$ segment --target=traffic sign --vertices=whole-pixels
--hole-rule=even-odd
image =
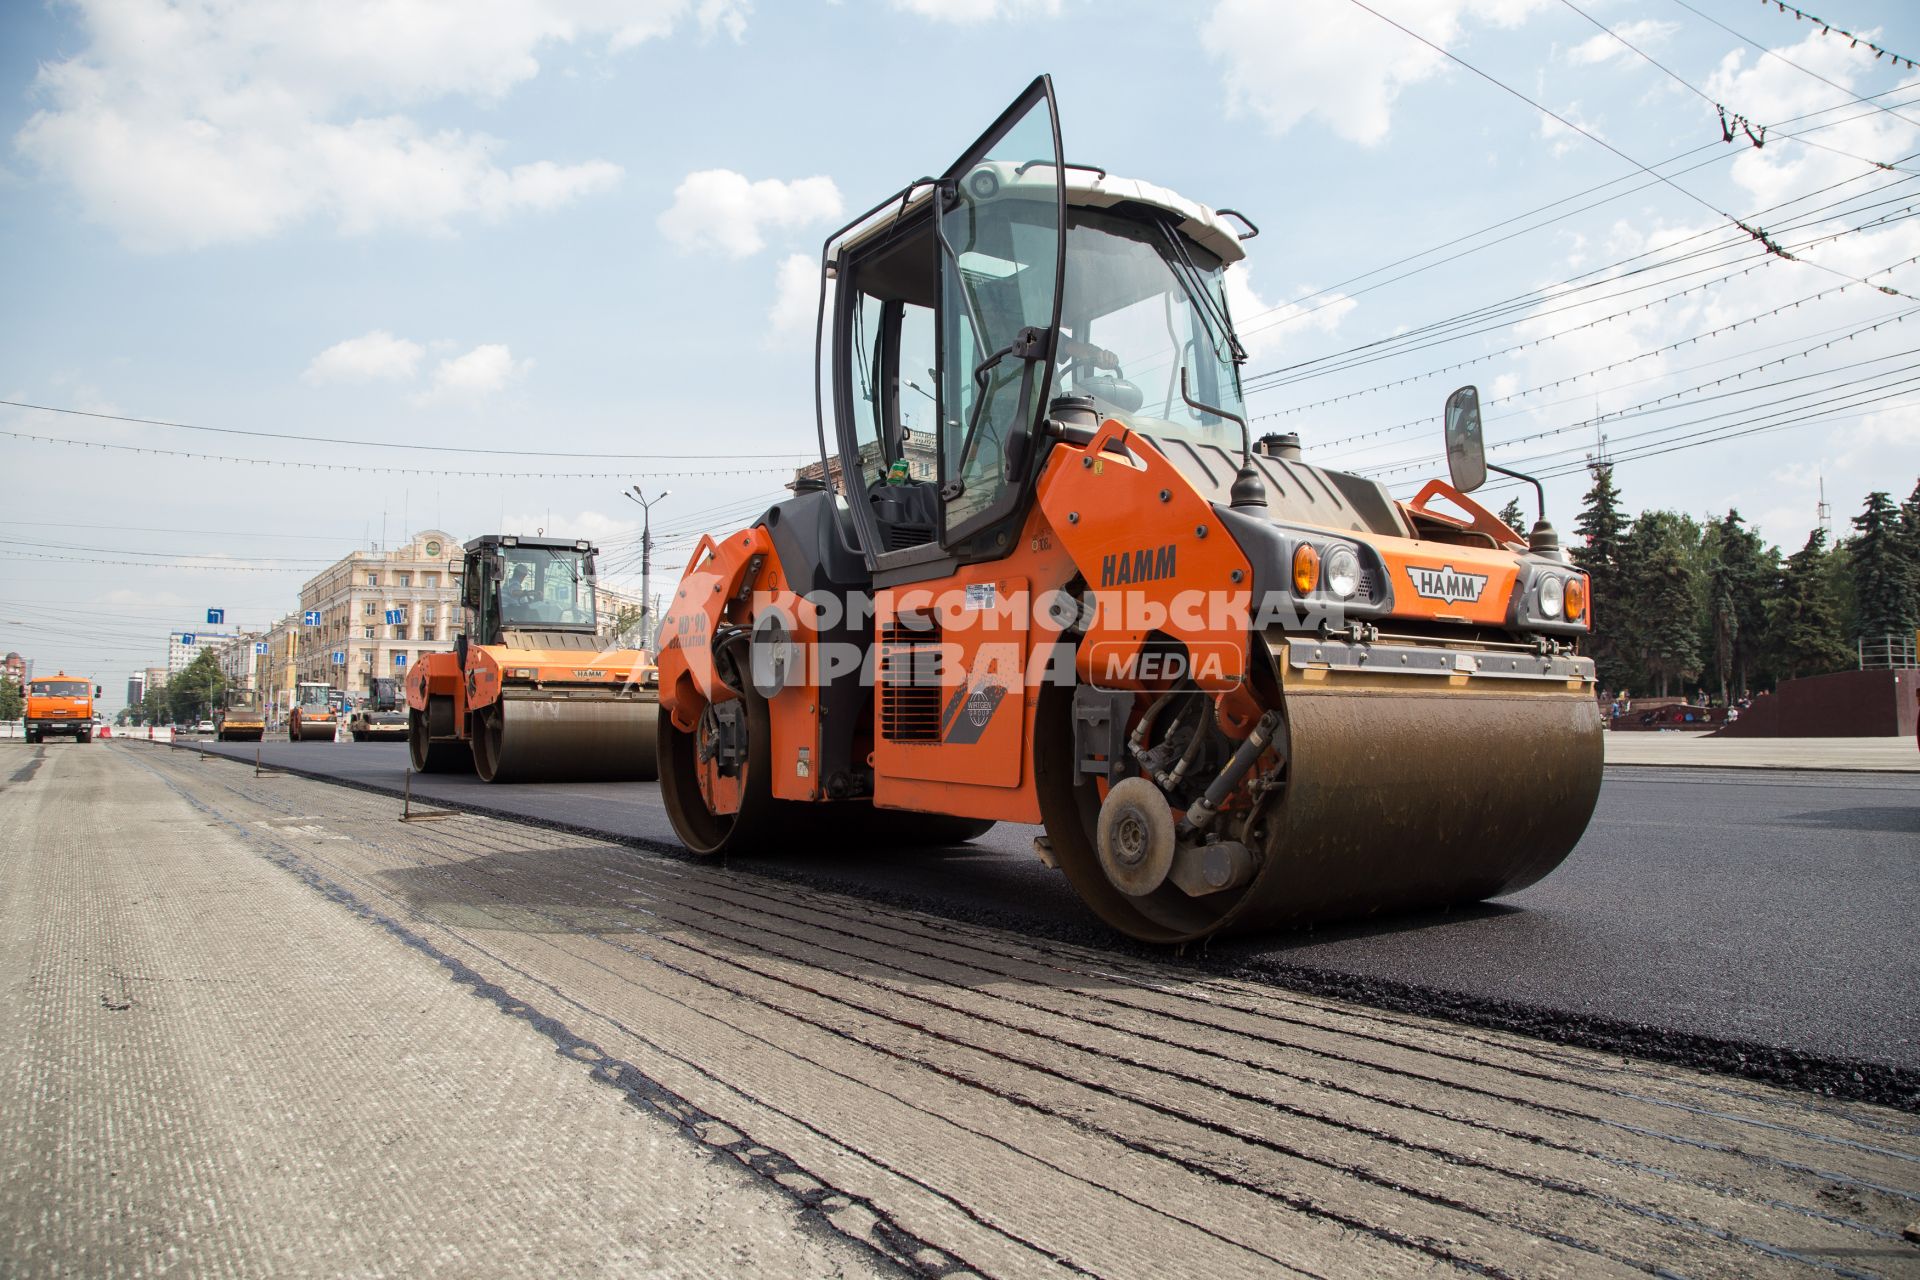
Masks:
[[[317,610],[309,610],[304,613],[303,618],[303,625],[309,627],[315,627],[321,625],[321,612]]]
[[[254,642],[253,651],[257,656],[266,656],[269,652],[269,644],[266,642]]]
[[[346,652],[337,650],[332,652],[332,664],[336,666],[342,666],[346,665]]]
[[[180,641],[183,646],[193,646],[196,642],[196,637],[194,633],[181,633],[180,637]]]
[[[210,625],[220,625],[224,624],[224,610],[219,608],[208,608],[206,612],[206,622]]]
[[[404,611],[399,609],[389,609],[385,611],[385,623],[388,625],[401,625],[404,621]]]
[[[407,654],[398,652],[393,655],[393,665],[397,668],[404,668],[407,664]]]

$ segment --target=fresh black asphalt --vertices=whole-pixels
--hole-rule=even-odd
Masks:
[[[1693,1061],[1708,1066],[1914,1106],[1920,1060],[1920,776],[1854,773],[1618,767],[1608,770],[1594,822],[1568,862],[1541,883],[1492,905],[1448,915],[1218,942],[1191,958],[1211,971],[1346,994],[1372,1002],[1527,1030],[1551,1038]],[[946,849],[814,848],[735,865],[940,914],[1116,949],[1136,949],[1101,926],[1030,850],[1037,829],[1004,824],[972,845]],[[415,803],[443,803],[599,834],[670,852],[678,849],[654,783],[490,786],[469,775],[418,775],[412,780]],[[261,759],[310,775],[397,794],[407,777],[404,744],[293,744],[261,743]],[[254,744],[192,744],[251,762]],[[1879,1080],[1863,1090],[1856,1068]]]

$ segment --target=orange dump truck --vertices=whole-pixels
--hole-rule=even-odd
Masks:
[[[31,743],[43,742],[48,736],[72,736],[82,743],[91,741],[95,699],[101,695],[101,689],[84,679],[69,677],[63,672],[53,677],[32,679],[27,683],[24,718],[26,740]]]

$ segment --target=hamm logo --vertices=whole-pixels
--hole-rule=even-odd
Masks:
[[[1487,576],[1458,572],[1449,564],[1436,569],[1409,565],[1407,572],[1417,595],[1451,604],[1461,602],[1478,602],[1487,582]]]
[[[1172,578],[1176,573],[1176,547],[1172,543],[1155,548],[1145,548],[1103,557],[1101,572],[1101,587],[1107,587]]]

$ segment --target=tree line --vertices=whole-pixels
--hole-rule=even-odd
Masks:
[[[1675,511],[1653,510],[1626,517],[1610,466],[1596,466],[1575,528],[1581,539],[1571,556],[1591,577],[1594,630],[1586,650],[1595,658],[1602,689],[1666,697],[1704,689],[1725,703],[1787,680],[1856,667],[1859,641],[1912,640],[1920,617],[1920,482],[1903,504],[1882,490],[1868,494],[1847,535],[1830,545],[1824,528],[1815,528],[1796,552],[1767,545],[1735,509],[1705,522]]]
[[[147,688],[140,704],[123,713],[125,719],[144,725],[189,724],[211,718],[215,709],[222,705],[229,683],[212,650],[203,650],[183,669],[163,684]]]

